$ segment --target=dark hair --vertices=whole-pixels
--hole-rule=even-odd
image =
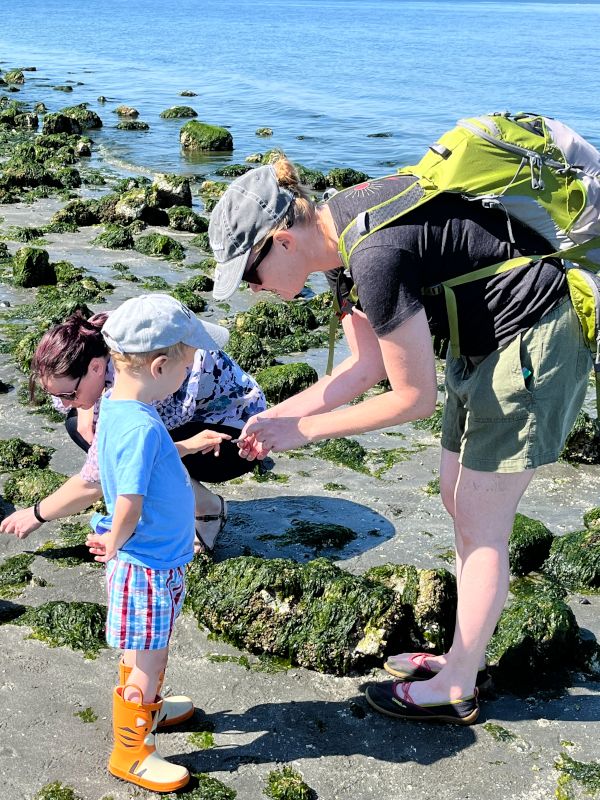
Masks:
[[[37,347],[32,360],[29,384],[30,399],[34,399],[36,381],[49,376],[59,378],[66,377],[79,378],[86,373],[93,358],[107,356],[109,351],[100,331],[107,318],[107,313],[96,314],[87,320],[80,312],[75,312],[64,321],[52,328],[44,334]]]

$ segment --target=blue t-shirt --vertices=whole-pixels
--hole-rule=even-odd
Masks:
[[[108,514],[93,514],[91,526],[99,531],[111,529],[116,499],[119,495],[134,494],[143,496],[141,516],[134,533],[118,552],[118,559],[154,569],[168,569],[183,565],[193,559],[194,525],[194,496],[189,477],[175,446],[155,409],[151,406],[135,400],[113,400],[106,394],[100,409],[97,431],[97,437],[100,478]]]

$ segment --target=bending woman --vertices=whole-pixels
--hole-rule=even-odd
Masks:
[[[472,724],[478,716],[476,677],[485,664],[485,651],[507,597],[509,575],[508,542],[517,506],[538,466],[555,461],[584,399],[591,359],[567,294],[563,264],[555,260],[538,260],[527,267],[462,286],[457,295],[463,357],[447,356],[440,478],[442,500],[455,525],[458,599],[454,640],[449,652],[434,655],[405,653],[387,658],[386,670],[401,679],[369,685],[366,697],[375,709],[393,717]],[[270,450],[285,450],[327,438],[361,433],[429,416],[434,410],[437,394],[432,332],[445,334],[448,326],[443,299],[421,291],[446,279],[514,257],[548,252],[548,244],[534,232],[512,220],[512,242],[504,212],[486,208],[455,195],[442,195],[364,239],[351,254],[350,270],[362,307],[343,320],[351,339],[351,354],[334,372],[300,394],[257,416],[245,426],[240,447],[248,458],[262,457]],[[349,188],[317,206],[302,192],[292,164],[285,159],[256,169],[233,182],[212,212],[209,233],[217,264],[214,294],[219,300],[230,296],[243,278],[253,291],[272,290],[287,300],[296,296],[312,272],[342,268],[337,244],[341,233],[361,212],[394,196],[406,187],[407,176],[391,176]],[[387,376],[392,391],[349,406],[344,405]]]
[[[227,519],[226,503],[222,497],[206,488],[203,483],[218,483],[230,480],[251,470],[252,465],[239,456],[238,447],[226,440],[221,443],[219,458],[195,452],[185,443],[197,433],[207,429],[237,437],[247,420],[267,407],[258,383],[222,350],[228,339],[227,329],[203,321],[207,336],[207,349],[197,350],[191,371],[179,390],[155,406],[176,444],[192,480],[196,498],[196,550],[204,552],[211,551]],[[113,385],[114,369],[100,330],[108,315],[99,314],[87,320],[80,314],[75,314],[42,336],[33,358],[30,390],[33,395],[37,381],[53,397],[55,406],[67,415],[66,425],[69,435],[87,454],[82,470],[52,494],[33,507],[16,511],[0,523],[0,530],[24,538],[46,521],[53,520],[82,511],[101,496],[96,448],[94,442],[95,427],[103,391]]]

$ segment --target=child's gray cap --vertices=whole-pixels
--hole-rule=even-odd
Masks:
[[[292,192],[278,184],[275,169],[271,165],[254,168],[232,182],[212,211],[209,226],[209,239],[217,264],[214,275],[213,296],[220,301],[234,294],[241,281],[253,246],[266,237],[285,216],[294,197]]]
[[[224,348],[229,338],[229,331],[224,327],[202,321],[185,305],[170,295],[157,293],[134,297],[124,302],[115,310],[110,313],[102,329],[102,334],[109,348],[117,353],[132,354],[145,353],[183,343],[197,349],[210,350],[220,350]]]

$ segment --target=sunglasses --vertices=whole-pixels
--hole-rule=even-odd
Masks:
[[[253,262],[245,271],[243,275],[243,278],[246,282],[261,286],[262,282],[258,274],[258,269],[261,263],[271,250],[273,242],[273,237],[271,236],[266,241],[257,254]]]
[[[69,392],[59,393],[53,393],[53,396],[58,398],[62,400],[72,401],[76,399],[80,383],[85,373],[78,377],[73,390]]]

